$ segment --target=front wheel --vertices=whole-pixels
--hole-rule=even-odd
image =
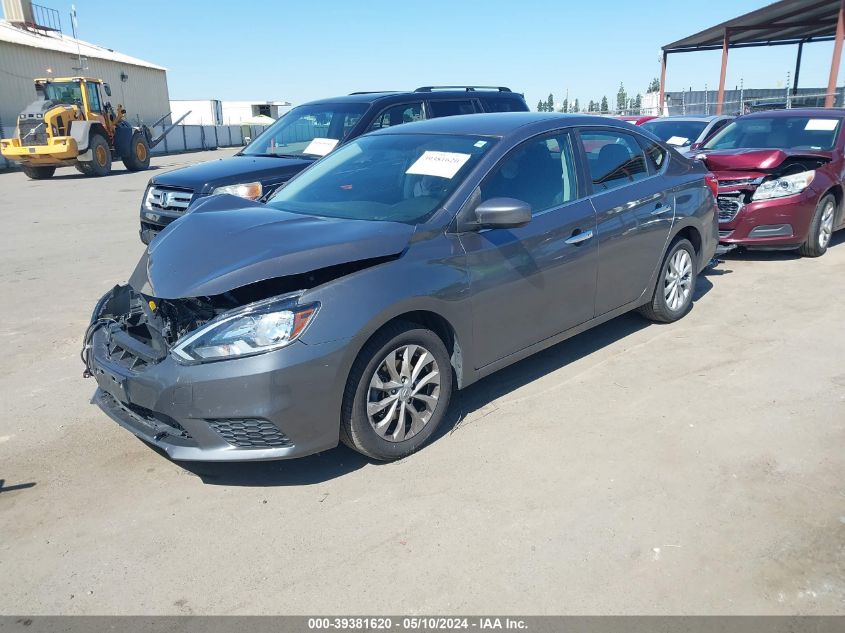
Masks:
[[[135,132],[131,139],[128,153],[121,158],[128,171],[140,171],[148,169],[150,164],[150,149],[146,138],[142,132]]]
[[[87,175],[100,177],[107,175],[111,172],[112,162],[111,150],[105,137],[98,133],[91,133],[89,148],[92,153],[92,161],[86,162],[82,173]]]
[[[830,243],[834,227],[836,204],[833,194],[829,194],[820,199],[811,222],[807,237],[798,250],[801,255],[807,257],[819,257],[825,253]]]
[[[39,166],[23,165],[22,167],[24,172],[29,178],[34,180],[49,179],[55,174],[56,167],[52,166]]]
[[[386,461],[400,459],[413,453],[429,439],[441,422],[448,408],[453,386],[450,359],[443,341],[432,331],[411,323],[391,324],[365,345],[354,364],[348,379],[342,409],[341,440],[357,451],[374,459]]]
[[[682,238],[673,243],[664,259],[652,299],[649,303],[639,308],[640,313],[652,321],[668,323],[676,321],[686,315],[692,306],[697,277],[697,256],[691,243],[687,240]]]

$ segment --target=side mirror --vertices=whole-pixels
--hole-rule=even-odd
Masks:
[[[106,95],[110,97],[112,95],[110,87],[108,83],[104,83],[103,86]]]
[[[476,219],[475,228],[517,228],[525,225],[531,220],[532,212],[531,205],[516,198],[492,198],[481,203],[474,211]]]

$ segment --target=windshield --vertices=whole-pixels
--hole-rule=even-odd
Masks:
[[[833,148],[840,126],[840,119],[802,116],[754,117],[736,119],[705,144],[705,149],[786,149],[829,150]]]
[[[82,105],[81,82],[50,82],[38,85],[45,94],[45,99],[57,103],[72,105]]]
[[[283,211],[327,217],[366,220],[384,220],[415,224],[427,219],[456,188],[466,175],[495,141],[478,137],[410,134],[392,134],[360,137],[344,146],[303,173],[277,192],[266,204]]]
[[[668,144],[681,147],[688,146],[697,141],[707,126],[707,122],[691,121],[652,120],[642,124],[642,128],[647,130],[654,134],[660,139]]]
[[[241,155],[258,155],[308,157],[313,158],[324,156],[343,140],[360,119],[367,108],[367,104],[351,104],[337,103],[300,106],[293,109],[268,128],[242,151]]]

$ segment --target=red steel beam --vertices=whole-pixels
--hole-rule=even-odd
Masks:
[[[728,30],[726,29],[724,34],[722,52],[722,57],[720,78],[716,108],[716,114],[721,115],[723,111],[725,85],[728,57],[728,53],[730,46],[730,38]],[[844,4],[845,0],[841,0]]]
[[[845,0],[840,0],[834,48],[830,72],[828,87],[825,102],[825,107],[833,107],[835,103],[836,91],[836,86],[839,70],[843,45],[843,39],[845,39]]]

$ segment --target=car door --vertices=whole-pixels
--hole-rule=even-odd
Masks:
[[[648,157],[635,134],[613,128],[580,128],[579,135],[591,181],[592,191],[590,198],[597,216],[597,238],[599,253],[595,310],[597,316],[634,301],[642,295],[658,263],[673,222],[674,204],[672,195],[664,189],[666,185],[662,175],[667,157],[664,149],[650,141],[650,153]]]
[[[595,213],[589,201],[583,196],[576,163],[573,140],[569,133],[559,131],[527,141],[508,153],[481,183],[476,196],[477,203],[494,198],[508,197],[530,203],[533,217],[525,226],[509,229],[486,229],[461,234],[470,282],[476,368],[482,367],[593,318],[597,255],[595,232]]]

